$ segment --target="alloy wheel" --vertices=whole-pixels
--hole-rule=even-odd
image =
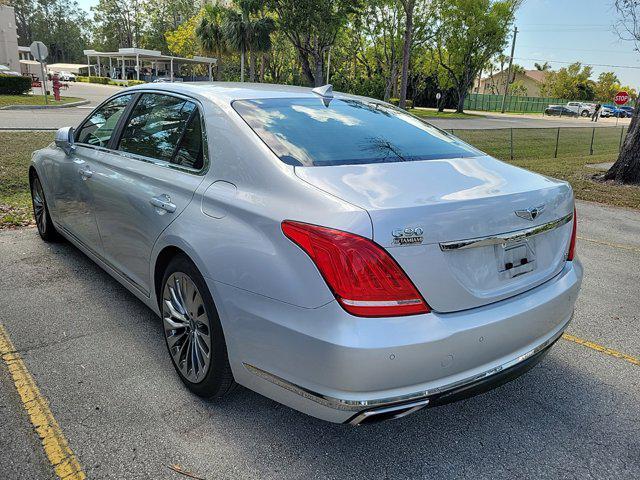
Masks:
[[[37,226],[41,234],[45,234],[47,226],[46,211],[44,196],[41,184],[38,178],[33,179],[32,198],[34,214]]]
[[[195,283],[187,274],[180,272],[174,272],[168,278],[165,284],[163,294],[163,326],[168,348],[175,364],[185,379],[193,383],[198,383],[202,381],[208,372],[210,366],[212,353],[211,348],[211,333],[210,322],[205,307],[203,298]]]

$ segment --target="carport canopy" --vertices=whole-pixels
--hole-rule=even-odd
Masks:
[[[140,80],[140,63],[144,61],[149,61],[153,63],[163,62],[169,65],[170,77],[172,82],[174,79],[174,65],[181,64],[198,64],[208,66],[209,79],[213,80],[212,71],[212,67],[217,64],[217,59],[208,57],[196,56],[192,58],[179,57],[163,54],[159,51],[136,48],[121,48],[116,52],[100,52],[92,49],[83,51],[87,58],[87,66],[90,73],[91,69],[90,58],[96,56],[97,62],[95,69],[96,74],[100,75],[102,68],[100,58],[107,58],[109,62],[109,68],[112,69],[112,59],[116,59],[124,67],[127,60],[131,61],[135,61],[136,79]],[[125,67],[121,71],[121,79],[125,80]]]
[[[68,72],[76,74],[80,73],[81,69],[87,69],[87,65],[82,64],[62,63],[57,63],[53,64],[47,64],[47,70],[50,72]]]

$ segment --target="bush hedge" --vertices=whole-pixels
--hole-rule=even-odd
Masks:
[[[394,105],[397,106],[399,105],[399,98],[390,98],[388,102]],[[406,99],[406,108],[409,109],[413,108],[413,101],[409,99]]]
[[[32,82],[31,78],[22,76],[0,75],[0,94],[9,95],[23,94],[30,91]]]
[[[89,77],[85,76],[77,76],[76,79],[79,82],[92,83],[108,85],[124,86],[128,87],[145,83],[147,83],[141,80],[128,80],[126,83],[121,81],[115,81],[109,78],[105,77],[99,77],[93,76]]]

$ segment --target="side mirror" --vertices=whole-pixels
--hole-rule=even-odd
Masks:
[[[55,144],[64,151],[66,155],[70,155],[75,149],[74,138],[74,131],[73,127],[64,127],[57,130],[55,137]]]

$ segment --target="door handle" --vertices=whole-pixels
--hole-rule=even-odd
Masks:
[[[171,199],[169,195],[165,194],[162,194],[157,196],[150,199],[150,204],[157,208],[165,211],[171,213],[175,212],[176,208],[177,208],[175,204],[171,203]]]
[[[90,178],[93,174],[93,173],[91,170],[87,169],[82,169],[82,168],[78,170],[79,175],[84,179]]]

